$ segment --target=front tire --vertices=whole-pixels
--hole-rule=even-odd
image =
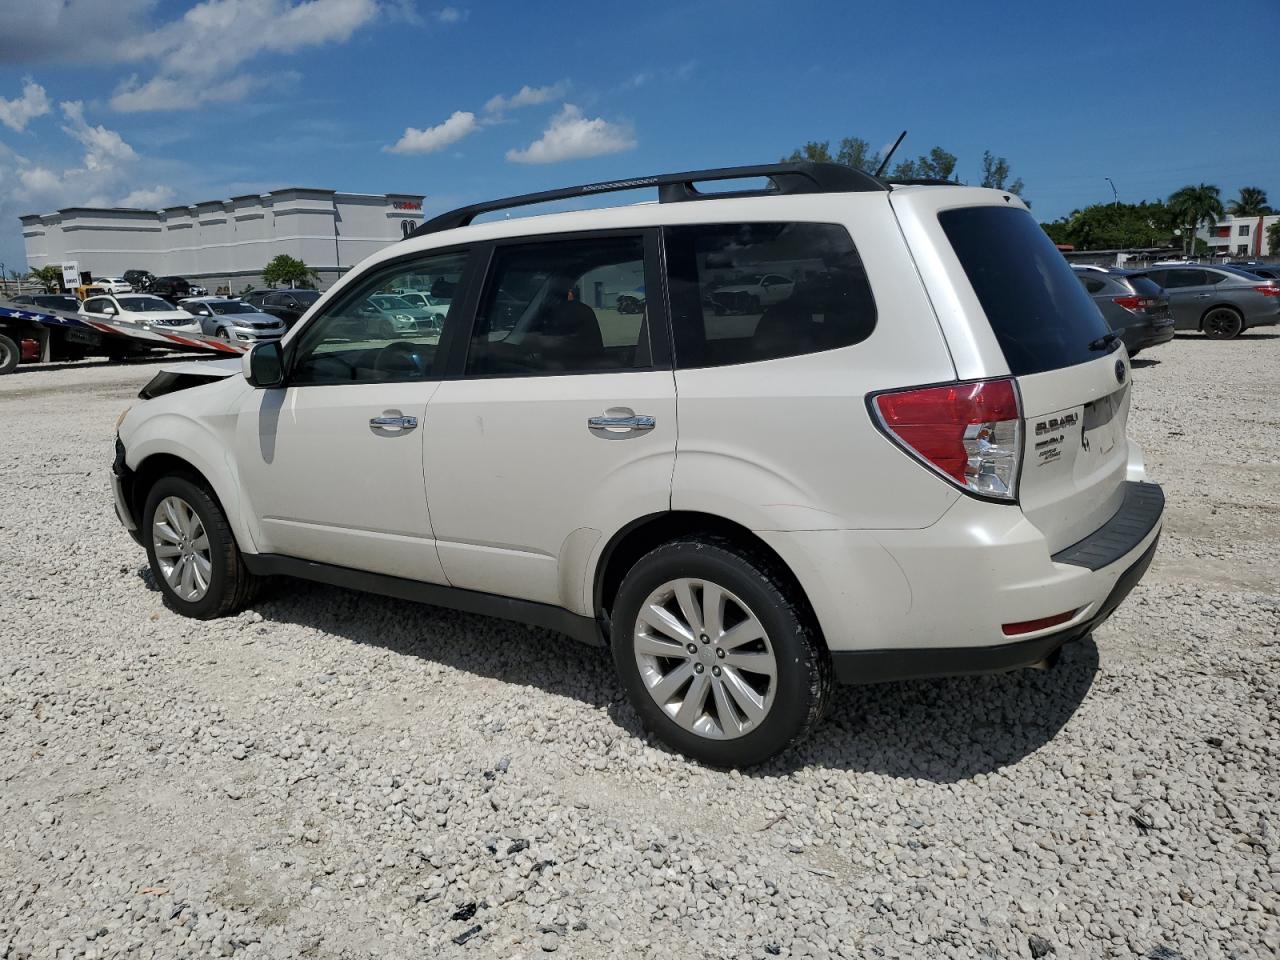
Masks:
[[[1218,307],[1210,310],[1205,316],[1202,323],[1202,328],[1207,336],[1213,339],[1227,340],[1237,337],[1244,329],[1244,321],[1242,316],[1234,310],[1226,307]]]
[[[823,714],[832,686],[831,662],[799,592],[765,555],[716,538],[693,538],[664,544],[642,557],[625,576],[614,604],[611,642],[615,667],[630,700],[646,728],[672,748],[696,760],[719,767],[743,767],[765,762],[808,734]]]
[[[195,619],[213,619],[238,612],[255,597],[260,581],[246,567],[223,510],[203,485],[186,476],[171,475],[159,479],[149,491],[143,511],[142,533],[152,574],[164,597],[166,605],[176,612]]]
[[[20,349],[18,344],[10,337],[0,334],[0,375],[11,373],[18,366],[20,359]]]

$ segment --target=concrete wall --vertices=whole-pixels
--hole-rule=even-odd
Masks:
[[[260,195],[249,195],[157,210],[69,208],[50,214],[21,217],[28,261],[32,268],[74,260],[94,276],[116,276],[129,269],[146,269],[157,275],[180,275],[213,289],[225,285],[235,293],[247,286],[261,286],[261,269],[279,253],[299,258],[319,274],[322,289],[359,261],[403,236],[402,221],[415,225],[421,221],[421,194],[356,194],[317,189],[287,188]]]

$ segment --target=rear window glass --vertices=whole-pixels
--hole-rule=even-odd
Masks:
[[[1101,354],[1088,346],[1110,331],[1104,319],[1064,258],[1028,211],[1016,208],[985,206],[942,211],[938,218],[985,312],[1014,376],[1034,374],[1090,361]]]
[[[877,322],[875,304],[862,263],[846,229],[834,224],[784,222],[720,224],[666,227],[665,236],[678,366],[683,368],[728,365],[817,352],[848,346],[868,338]]]

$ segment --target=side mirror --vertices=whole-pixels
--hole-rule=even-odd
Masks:
[[[114,315],[117,313],[116,308],[112,305],[107,305],[102,308],[102,313],[105,315]]]
[[[243,355],[242,364],[242,371],[245,378],[255,388],[264,389],[282,386],[284,382],[284,372],[283,351],[278,341],[269,341],[256,344],[249,352]]]

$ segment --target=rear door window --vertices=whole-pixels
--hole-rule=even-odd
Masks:
[[[1108,325],[1062,255],[1028,211],[1011,207],[980,206],[942,211],[938,219],[969,280],[1015,377],[1066,367],[1096,359],[1101,354],[1090,346],[1110,331]]]
[[[667,227],[664,231],[678,366],[683,368],[720,366],[805,354],[848,346],[866,339],[875,328],[876,308],[865,270],[846,228],[835,224],[782,222],[719,224]]]

